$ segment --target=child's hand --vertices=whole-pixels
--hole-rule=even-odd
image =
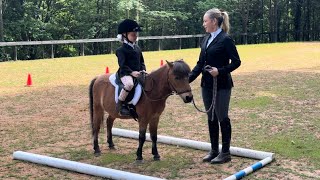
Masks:
[[[140,74],[140,72],[136,71],[134,71],[130,74],[134,77],[138,77]]]

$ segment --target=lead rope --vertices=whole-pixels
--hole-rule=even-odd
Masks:
[[[212,117],[211,121],[213,121],[214,116],[214,112],[216,100],[217,90],[217,78],[215,77],[213,77],[213,93],[212,102],[210,108],[208,110],[204,111],[198,108],[195,103],[194,99],[194,97],[192,101],[194,106],[198,111],[204,113],[208,113],[211,109],[212,111]]]

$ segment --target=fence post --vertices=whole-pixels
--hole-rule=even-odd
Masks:
[[[17,46],[14,46],[14,59],[16,62],[17,58]]]
[[[51,57],[53,60],[54,56],[54,47],[52,43],[51,45]]]
[[[84,43],[81,43],[81,56],[84,56]]]
[[[113,44],[111,40],[110,45],[110,54],[113,54]]]
[[[158,51],[161,51],[161,39],[159,39],[159,42]]]
[[[179,40],[179,44],[180,42],[179,47],[180,50],[181,48],[181,41],[182,41],[180,37]]]

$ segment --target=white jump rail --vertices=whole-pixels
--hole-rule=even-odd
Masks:
[[[238,172],[233,175],[226,178],[225,180],[237,180],[263,167],[274,160],[274,153],[267,152],[254,150],[243,148],[234,147],[230,147],[230,151],[231,155],[248,158],[262,160]],[[210,143],[191,140],[166,136],[158,135],[157,142],[168,144],[175,145],[192,148],[200,150],[210,151],[211,149],[211,145]],[[126,137],[129,138],[138,139],[139,137],[139,133],[135,131],[128,130],[116,128],[112,128],[112,134],[116,136]],[[148,132],[146,135],[146,139],[147,141],[151,141],[150,135]],[[221,145],[219,145],[219,149],[221,150]]]
[[[159,178],[153,177],[122,171],[103,167],[87,164],[68,160],[57,158],[50,157],[42,155],[35,154],[21,151],[15,151],[13,154],[13,158],[17,160],[22,160],[34,163],[39,164],[45,165],[57,168],[62,169],[73,171],[85,174],[97,176],[107,178],[118,180],[162,180]]]
[[[97,176],[114,179],[119,179],[124,180],[128,179],[133,180],[160,180],[160,178],[153,177],[107,168],[83,163],[51,157],[21,151],[17,151],[13,153],[13,159],[28,161],[34,163],[50,166],[61,169],[64,169],[81,173]],[[230,147],[230,151],[231,155],[262,160],[228,177],[224,180],[237,180],[263,167],[274,160],[274,153],[253,150],[249,149],[234,147]],[[211,147],[210,143],[203,142],[186,139],[172,137],[166,136],[158,135],[157,141],[160,143],[168,144],[192,148],[202,150],[209,151]],[[139,137],[139,133],[135,131],[113,128],[112,131],[113,135],[118,136],[129,138],[138,139]],[[146,141],[151,141],[149,132],[148,134],[147,132],[146,137]],[[219,147],[221,151],[221,144]]]

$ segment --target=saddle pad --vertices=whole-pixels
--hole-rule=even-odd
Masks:
[[[142,88],[140,84],[138,84],[135,89],[135,91],[134,95],[132,99],[128,104],[131,104],[136,105],[138,102],[141,96],[142,92]],[[111,75],[110,74],[109,80],[111,83],[115,88],[115,101],[117,104],[118,100],[118,93],[116,93],[117,92],[119,92],[119,86],[115,83],[116,77],[115,73]]]

